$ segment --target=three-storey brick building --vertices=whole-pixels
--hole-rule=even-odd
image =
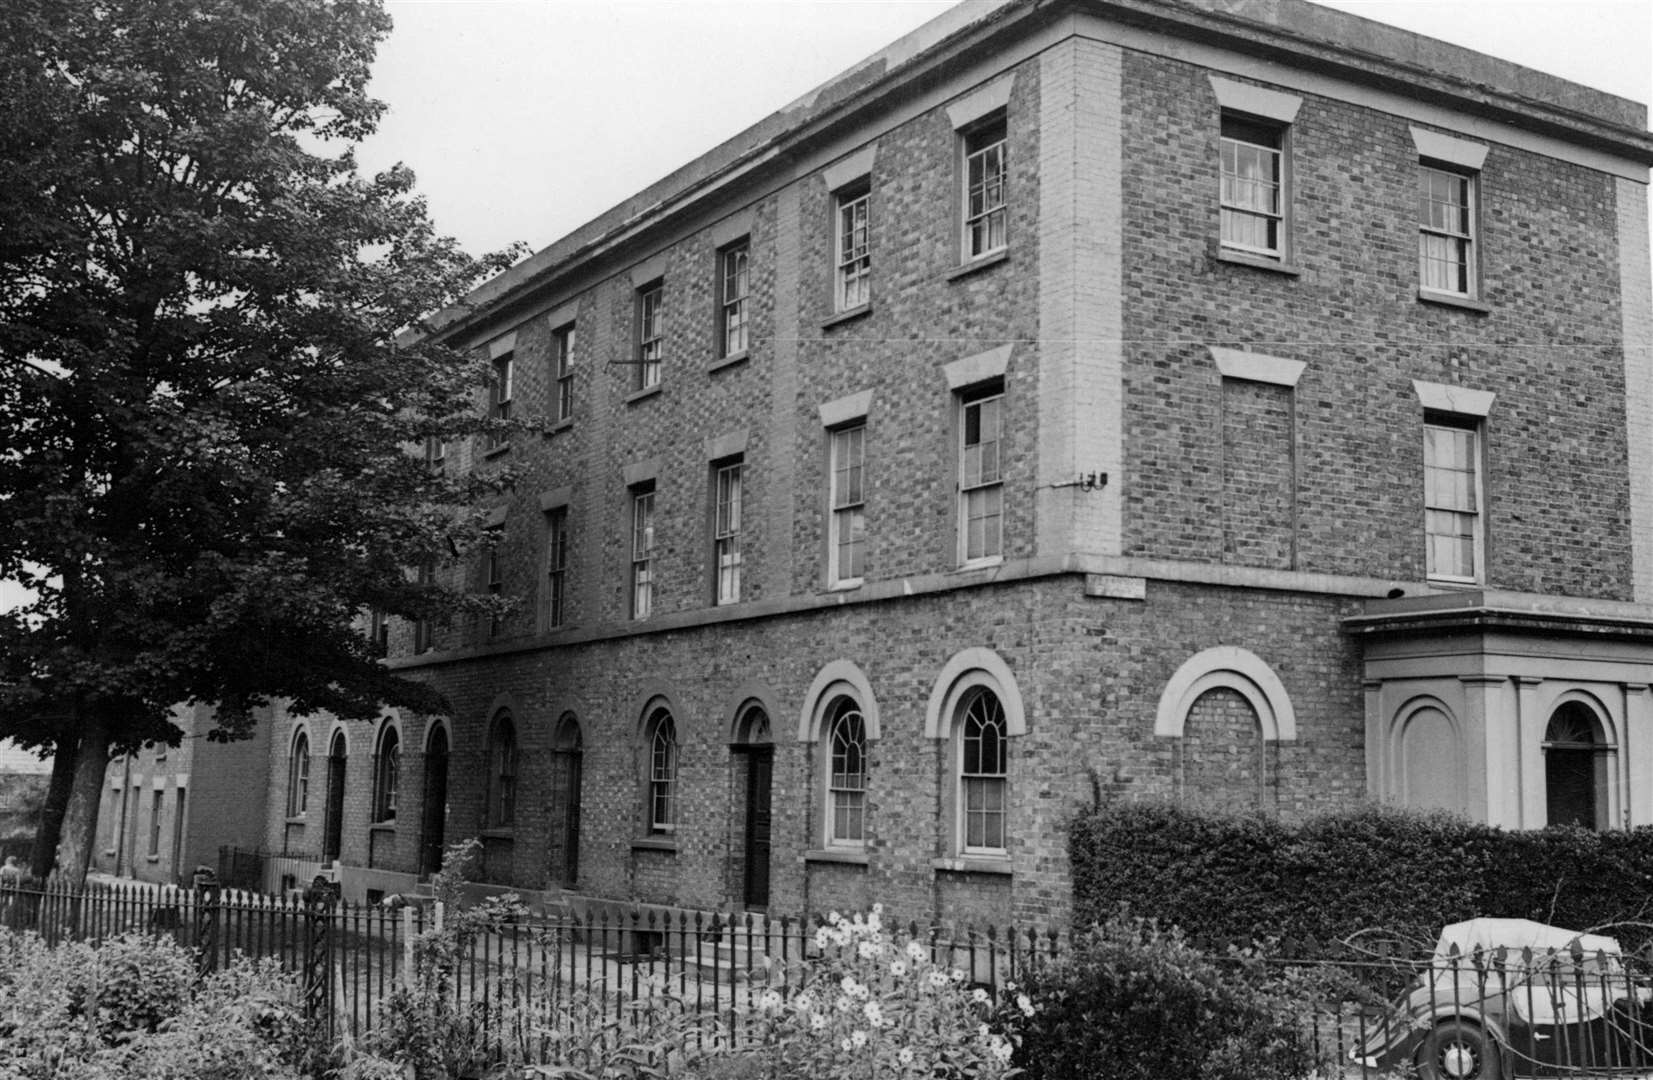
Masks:
[[[433,448],[434,467],[522,474],[492,513],[499,543],[478,562],[445,570],[522,601],[515,616],[473,625],[387,628],[393,666],[441,686],[454,715],[356,724],[282,718],[274,726],[266,845],[342,864],[348,890],[403,891],[453,839],[480,836],[489,881],[559,895],[693,906],[822,910],[871,904],[951,919],[1055,916],[1068,904],[1064,822],[1093,798],[1163,797],[1298,816],[1374,798],[1525,828],[1565,820],[1602,828],[1653,822],[1653,371],[1645,108],[1541,73],[1295,0],[1063,0],[965,7],[937,20],[485,285],[439,332],[490,357],[497,376],[484,407],[530,425],[505,441]]]

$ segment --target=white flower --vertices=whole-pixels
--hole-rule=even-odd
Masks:
[[[858,946],[858,955],[863,960],[871,960],[876,958],[882,953],[883,949],[882,945],[875,941],[861,941]]]
[[[909,941],[905,948],[905,952],[909,959],[916,963],[924,959],[925,949],[916,941]]]
[[[914,1060],[914,1053],[910,1048],[904,1047],[898,1052],[897,1058],[900,1064],[904,1065],[911,1065]]]
[[[1019,1009],[1025,1017],[1031,1017],[1035,1014],[1035,1009],[1029,997],[1025,994],[1019,994],[1017,997],[1017,1005]]]
[[[851,976],[845,974],[840,981],[840,989],[846,993],[851,993],[854,987],[858,985],[856,980]]]
[[[853,1006],[853,1001],[848,995],[840,995],[835,1001],[835,1007],[837,1011],[844,1012],[849,1011]]]
[[[818,1013],[811,1014],[810,1023],[811,1030],[820,1030],[825,1028],[827,1024],[826,1016],[822,1013]]]
[[[846,927],[841,927],[833,932],[833,941],[839,948],[847,947],[851,940],[851,934]]]
[[[830,931],[825,927],[821,927],[816,931],[815,938],[815,942],[817,950],[825,950],[829,942]]]
[[[835,909],[829,912],[827,920],[829,924],[836,926],[842,921],[842,917]]]
[[[860,1000],[865,999],[869,997],[869,989],[867,985],[858,983],[849,992],[851,997]]]
[[[883,908],[882,904],[879,902],[875,902],[872,906],[871,910],[874,915],[881,915]]]
[[[990,1036],[990,1031],[988,1025],[983,1023],[978,1026],[977,1032],[978,1038],[986,1039]]]
[[[808,991],[800,992],[794,999],[793,1003],[796,1010],[800,1012],[808,1012],[814,1009],[815,1005],[814,999]]]
[[[882,925],[879,910],[875,907],[874,912],[868,916],[866,923],[868,930],[876,934],[881,931]]]
[[[993,1036],[989,1043],[989,1051],[1002,1063],[1007,1063],[1012,1055],[1012,1048],[1010,1044],[998,1036]]]
[[[984,1004],[988,1002],[989,996],[984,988],[977,987],[972,990],[971,998],[976,1004]]]
[[[851,1033],[850,1040],[853,1044],[854,1048],[860,1048],[866,1045],[868,1037],[865,1031],[858,1029]]]
[[[938,969],[934,969],[929,972],[928,980],[930,985],[935,988],[939,988],[948,984],[948,976]]]
[[[850,1038],[846,1037],[841,1042],[841,1047],[845,1052],[849,1052],[854,1048]]]
[[[902,962],[898,960],[893,962],[888,966],[891,976],[899,978],[906,974],[906,965]]]
[[[965,975],[961,969],[953,968],[950,974],[950,979],[956,983],[964,981]]]
[[[883,1021],[883,1016],[881,1008],[878,1002],[874,1001],[868,1001],[863,1007],[863,1013],[870,1024],[874,1027],[878,1027],[882,1025]]]
[[[779,1011],[783,1003],[781,995],[776,991],[772,989],[766,991],[759,1000],[760,1008],[767,1012]]]

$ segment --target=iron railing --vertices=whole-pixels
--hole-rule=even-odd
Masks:
[[[1574,947],[1567,950],[1455,949],[1428,958],[1298,959],[1271,962],[1321,990],[1293,1020],[1314,1074],[1344,1080],[1416,1072],[1429,1080],[1462,1080],[1469,1077],[1653,1075],[1653,958]],[[735,1042],[769,990],[788,998],[819,954],[816,918],[615,908],[491,922],[462,936],[445,985],[478,1022],[508,1025],[507,1015],[547,1016],[577,994],[583,1008],[621,1024],[664,993],[680,1008]],[[92,884],[83,889],[0,886],[0,928],[39,933],[49,944],[68,939],[97,940],[128,932],[159,933],[195,950],[203,973],[239,954],[276,959],[300,977],[307,1011],[333,1036],[365,1034],[390,996],[414,977],[414,939],[443,923],[444,910],[431,902],[397,907],[341,902],[326,888],[280,898],[231,888]],[[1065,931],[908,925],[893,927],[924,947],[933,962],[959,970],[972,983],[1001,987],[1024,979],[1033,967],[1069,953],[1074,939]]]

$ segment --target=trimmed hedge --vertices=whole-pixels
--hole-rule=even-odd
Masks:
[[[1070,836],[1075,921],[1080,927],[1106,921],[1122,908],[1181,927],[1197,945],[1213,948],[1278,937],[1284,951],[1308,956],[1336,953],[1354,933],[1389,939],[1408,952],[1431,947],[1443,925],[1478,916],[1524,917],[1578,930],[1610,926],[1627,950],[1653,943],[1653,827],[1592,833],[1575,827],[1516,832],[1476,824],[1459,817],[1371,807],[1319,817],[1295,826],[1257,815],[1221,816],[1165,804],[1109,804],[1084,812],[1073,823]]]

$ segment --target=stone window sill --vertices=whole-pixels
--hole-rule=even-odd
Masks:
[[[1009,876],[1013,873],[1013,866],[1009,857],[998,857],[983,855],[964,856],[937,858],[931,861],[933,869],[946,872]]]
[[[657,384],[634,391],[627,395],[624,400],[625,404],[629,405],[637,403],[659,395],[662,391],[662,384]]]
[[[1263,270],[1291,277],[1301,276],[1303,270],[1300,266],[1279,260],[1219,248],[1215,258],[1221,262]]]
[[[480,830],[480,836],[484,839],[491,839],[509,841],[514,840],[514,828],[508,827],[493,827]]]
[[[870,855],[865,850],[840,849],[814,849],[803,852],[803,860],[807,863],[829,863],[860,866],[864,867],[870,864]]]
[[[872,306],[869,302],[834,314],[821,322],[820,326],[823,330],[862,318],[870,314]]]
[[[557,421],[548,426],[544,430],[545,436],[552,436],[572,429],[573,425],[573,419],[569,418]]]
[[[750,351],[742,349],[738,352],[729,354],[714,361],[708,368],[708,374],[718,372],[744,363],[750,359]]]
[[[485,460],[490,460],[502,456],[510,451],[510,445],[508,441],[497,446],[490,448],[484,450],[482,455]]]
[[[946,281],[955,281],[975,274],[1008,261],[1009,257],[1008,248],[1000,250],[975,258],[949,272],[946,276]]]
[[[678,846],[674,837],[664,837],[650,836],[634,838],[631,842],[632,851],[658,851],[671,854],[676,854]]]
[[[1489,305],[1473,298],[1450,293],[1439,292],[1419,287],[1417,298],[1421,302],[1460,309],[1482,314],[1490,314],[1492,309]]]

